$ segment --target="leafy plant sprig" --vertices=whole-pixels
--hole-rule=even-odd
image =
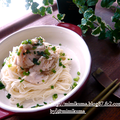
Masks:
[[[4,0],[0,0],[0,3],[2,1],[2,5],[8,7],[9,7],[9,5],[11,2],[11,0]]]
[[[115,1],[116,3],[116,0],[103,0],[101,1],[101,5],[102,7],[106,7],[108,9],[113,8],[117,9],[116,10],[114,14],[114,16],[112,16],[112,22],[114,22],[114,28],[116,29],[112,29],[110,25],[106,24],[106,22],[105,21],[101,19],[101,17],[95,15],[95,11],[91,8],[89,8],[89,6],[93,6],[97,4],[98,0],[87,0],[87,2],[83,0],[73,0],[73,1],[77,6],[79,9],[79,13],[82,14],[83,14],[83,18],[81,19],[81,23],[82,24],[78,25],[82,30],[84,34],[88,31],[89,27],[90,28],[92,29],[92,33],[90,33],[94,36],[98,36],[99,39],[103,39],[107,38],[111,39],[109,40],[115,43],[119,43],[120,41],[120,34],[119,36],[120,32],[120,8],[118,7],[120,5],[120,0],[117,0],[117,4],[119,5],[117,7],[113,6],[112,6]]]
[[[97,4],[98,0],[72,0],[76,5],[79,9],[79,13],[82,14],[83,14],[83,18],[81,20],[81,24],[77,25],[82,29],[83,33],[83,34],[87,34],[86,33],[90,27],[92,30],[92,31],[91,35],[96,36],[100,39],[104,39],[109,38],[111,42],[115,43],[119,43],[120,41],[120,8],[120,0],[101,0],[101,6],[104,8],[110,9],[114,9],[115,10],[114,14],[111,19],[114,24],[114,29],[112,29],[110,25],[106,24],[106,22],[105,21],[101,19],[101,17],[95,15],[95,9],[92,8],[92,6],[95,6]],[[26,2],[26,6],[25,4],[26,9],[32,8],[31,9],[34,14],[38,14],[42,16],[43,16],[47,14],[52,14],[53,12],[52,6],[54,2],[54,0],[43,0],[43,6],[39,7],[39,3],[35,2],[32,0],[25,0]],[[64,19],[65,14],[61,14],[59,13],[56,18],[55,16],[52,17],[58,20],[58,22],[59,22]],[[6,0],[7,4],[10,4],[11,2],[11,0]],[[113,6],[113,3],[117,2],[117,7]]]
[[[26,6],[25,4],[26,9],[32,8],[31,9],[34,14],[38,14],[42,16],[46,15],[47,14],[52,14],[53,12],[52,6],[54,2],[54,0],[44,0],[42,1],[43,5],[44,6],[39,7],[39,3],[35,2],[32,1],[34,0],[26,0]],[[62,14],[58,13],[60,14],[57,14],[57,19],[54,15],[53,17],[60,22],[63,18],[64,20],[64,16],[66,15]]]

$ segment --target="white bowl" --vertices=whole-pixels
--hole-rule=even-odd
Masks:
[[[9,36],[2,41],[0,43],[0,52],[1,50],[0,57],[0,63],[2,66],[3,60],[3,59],[9,55],[9,51],[11,51],[13,47],[14,46],[18,46],[21,42],[22,41],[27,39],[31,39],[40,36],[44,37],[47,43],[48,42],[52,44],[59,45],[60,42],[62,45],[62,47],[65,51],[72,59],[71,70],[70,72],[73,78],[77,76],[76,75],[77,71],[80,71],[81,75],[80,74],[80,79],[77,86],[69,93],[65,96],[61,98],[50,104],[46,105],[42,107],[34,108],[36,109],[30,108],[25,108],[21,109],[10,105],[8,100],[4,94],[3,90],[0,90],[0,108],[2,108],[2,109],[14,112],[33,112],[49,109],[54,106],[65,101],[75,94],[76,94],[77,91],[81,89],[84,84],[87,80],[88,77],[90,73],[91,63],[91,58],[89,50],[86,44],[82,38],[76,33],[68,29],[61,27],[49,25],[45,25],[45,26],[34,27],[26,29],[16,32],[13,34]],[[0,68],[1,70],[1,66]]]

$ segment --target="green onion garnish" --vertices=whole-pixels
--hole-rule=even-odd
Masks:
[[[76,78],[73,78],[74,81],[78,82],[80,78],[78,75]]]
[[[52,84],[51,89],[54,89],[54,86]]]
[[[53,68],[52,71],[53,73],[57,73],[56,72]]]
[[[52,96],[53,100],[55,100],[59,97],[57,96],[59,95],[55,94]]]
[[[72,86],[72,90],[73,89],[77,86],[77,83],[75,81]]]
[[[8,64],[8,67],[12,67],[12,64]]]
[[[6,97],[9,99],[11,98],[11,94],[8,93]]]
[[[0,90],[5,88],[4,84],[0,81]]]

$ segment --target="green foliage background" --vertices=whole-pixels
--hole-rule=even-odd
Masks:
[[[111,20],[114,24],[114,29],[112,29],[110,25],[106,24],[107,23],[100,18],[100,17],[95,15],[95,10],[92,9],[92,6],[95,6],[97,4],[98,0],[73,0],[73,2],[79,9],[79,13],[82,14],[83,14],[83,18],[81,20],[81,24],[77,25],[82,29],[83,34],[87,34],[86,33],[90,27],[92,30],[91,35],[96,36],[100,39],[104,39],[109,38],[110,41],[114,43],[119,43],[120,41],[120,8],[120,0],[101,0],[101,7],[109,9],[115,9],[114,15],[113,15]],[[38,14],[42,16],[46,15],[47,14],[51,14],[53,13],[52,6],[54,2],[54,0],[43,0],[43,6],[39,7],[39,5],[38,3],[33,1],[34,0],[25,0],[26,2],[26,6],[25,4],[26,9],[32,8],[31,9],[34,14]],[[64,17],[65,15],[59,13],[56,18],[55,16],[53,17],[59,21],[61,21]],[[8,7],[11,2],[11,0],[2,0]],[[117,4],[117,6],[116,7],[112,5],[115,1]]]

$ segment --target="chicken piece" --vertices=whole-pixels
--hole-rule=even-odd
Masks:
[[[42,74],[34,72],[32,72],[32,74],[31,72],[29,76],[25,76],[21,79],[24,79],[29,82],[33,84],[39,84],[46,81],[47,80],[49,76],[47,75]]]
[[[29,68],[33,66],[34,65],[33,60],[34,58],[39,59],[40,56],[34,53],[36,50],[36,52],[39,51],[40,52],[45,50],[45,45],[44,44],[41,46],[36,46],[36,48],[37,49],[33,50],[33,46],[30,44],[23,44],[22,46],[22,43],[19,47],[19,50],[17,51],[20,51],[20,55],[17,55],[15,58],[14,62],[15,64],[24,68]]]
[[[16,56],[14,61],[16,65],[20,66],[24,68],[27,68],[34,65],[32,61],[28,58],[26,54],[24,53],[28,52],[26,51],[32,48],[32,45],[29,44],[25,45],[21,45],[19,46],[19,50],[18,50],[20,53],[21,54]]]
[[[51,69],[52,70],[54,68],[56,63],[58,59],[58,54],[54,53],[52,54],[50,54],[49,59],[44,58],[46,57],[41,56],[38,61],[38,64],[40,61],[40,65],[35,65],[30,69],[31,73],[33,71],[40,72],[40,70],[45,73],[49,73]]]

